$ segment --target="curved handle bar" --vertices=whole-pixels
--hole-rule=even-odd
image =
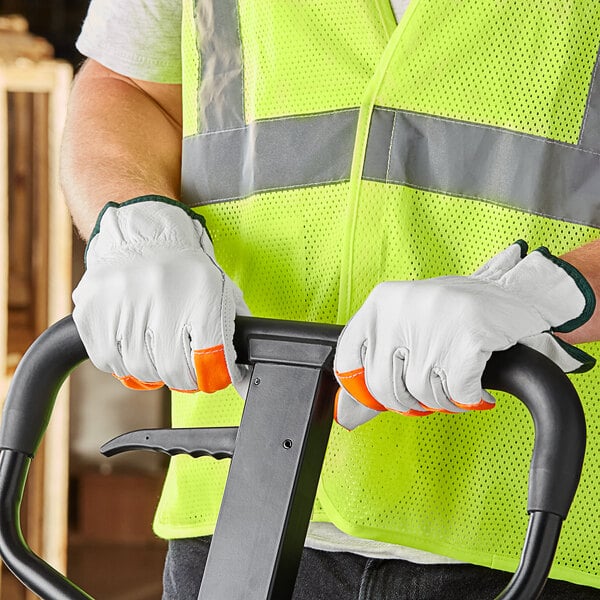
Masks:
[[[534,350],[518,345],[512,349],[494,354],[486,367],[483,379],[484,387],[508,392],[521,400],[531,413],[536,431],[529,479],[528,510],[532,515],[519,569],[504,592],[498,598],[527,600],[536,598],[543,586],[552,562],[562,521],[566,516],[578,485],[585,449],[585,419],[577,393],[569,380],[553,362]],[[44,598],[54,600],[82,600],[90,597],[33,554],[24,540],[20,529],[19,510],[29,464],[45,432],[58,390],[68,375],[87,355],[71,317],[65,317],[40,336],[29,349],[16,370],[4,407],[0,432],[0,554],[8,566],[29,588]],[[237,317],[234,343],[240,362],[249,362],[249,346],[275,338],[299,343],[311,339],[335,347],[341,330],[341,326]]]

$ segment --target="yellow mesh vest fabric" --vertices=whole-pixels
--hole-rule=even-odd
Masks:
[[[577,143],[587,98],[590,75],[596,59],[600,18],[596,3],[585,1],[564,2],[504,0],[503,2],[418,2],[407,16],[405,35],[401,35],[388,72],[394,76],[388,77],[377,99],[377,104],[490,125],[572,143]]]
[[[244,102],[247,121],[360,106],[361,112],[351,182],[280,191],[200,207],[215,243],[218,261],[243,289],[251,311],[260,316],[323,321],[345,320],[357,309],[376,283],[388,279],[413,279],[472,272],[488,258],[518,238],[527,239],[531,248],[546,244],[557,255],[598,236],[597,229],[520,212],[488,202],[360,179],[372,107],[378,105],[499,127],[573,144],[578,140],[600,36],[600,9],[596,0],[505,2],[489,1],[415,0],[390,42],[390,10],[383,3],[341,2],[283,3],[240,1],[239,14],[244,60]],[[314,516],[355,535],[409,545],[471,562],[514,570],[526,530],[525,497],[533,430],[525,409],[514,399],[498,393],[498,407],[491,412],[410,419],[386,413],[350,434],[334,425]],[[572,378],[582,396],[588,424],[588,450],[581,484],[562,536],[552,576],[600,588],[600,520],[595,517],[600,500],[600,405],[595,399],[600,382],[600,369]],[[171,464],[154,529],[165,538],[211,533],[228,463],[178,457]],[[174,395],[174,426],[231,424],[240,416],[242,401],[229,391],[225,396]],[[599,357],[597,343],[583,348]]]
[[[278,2],[270,3],[253,0],[243,0],[239,3],[240,24],[244,53],[244,92],[247,121],[272,118],[283,115],[315,113],[357,106],[378,62],[394,23],[389,3],[359,0],[336,2]],[[355,40],[364,40],[360,45]]]

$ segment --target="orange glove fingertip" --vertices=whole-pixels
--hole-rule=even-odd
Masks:
[[[412,409],[410,409],[406,411],[394,411],[404,416],[411,417],[421,417],[428,416],[432,414],[436,411],[428,410],[423,410],[423,411]]]
[[[213,393],[226,388],[231,384],[231,380],[225,356],[224,345],[220,345],[212,347],[193,351],[193,357],[197,380],[199,390],[206,393]]]
[[[352,397],[365,406],[374,410],[381,411],[388,410],[374,398],[368,389],[365,378],[365,369],[362,367],[355,370],[342,373],[336,372],[339,382]]]
[[[455,400],[451,399],[452,403],[458,407],[462,409],[469,410],[490,410],[495,407],[495,403],[491,403],[486,401],[482,398],[478,403],[472,404],[462,404]]]
[[[154,382],[144,382],[140,380],[133,376],[129,375],[121,377],[114,374],[112,375],[117,379],[126,387],[133,390],[140,391],[150,391],[154,390],[159,389],[165,385],[162,381]]]

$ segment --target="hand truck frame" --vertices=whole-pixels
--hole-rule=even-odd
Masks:
[[[102,448],[107,455],[133,449],[153,449],[172,455],[184,452],[193,456],[232,457],[231,466],[198,600],[279,600],[291,598],[329,435],[336,385],[331,366],[341,326],[238,317],[234,342],[239,361],[254,367],[240,427],[142,430],[117,437]],[[529,477],[528,503],[529,523],[518,570],[497,599],[534,600],[541,593],[553,560],[562,524],[577,488],[584,458],[586,437],[584,413],[576,391],[561,370],[543,355],[522,345],[492,355],[483,378],[484,387],[509,392],[524,402],[534,420],[535,438]],[[0,433],[0,554],[5,563],[26,586],[45,600],[82,600],[92,598],[32,552],[23,537],[20,525],[20,507],[29,467],[45,431],[58,390],[68,375],[87,355],[71,317],[66,317],[41,335],[24,356],[14,376],[3,411]]]

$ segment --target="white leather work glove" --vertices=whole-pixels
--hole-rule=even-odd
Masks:
[[[202,218],[180,203],[158,196],[144,196],[121,204],[109,203],[102,210],[86,250],[86,271],[73,294],[74,306],[73,318],[91,361],[98,369],[114,374],[128,387],[136,389],[155,389],[165,384],[173,390],[213,392],[225,388],[232,382],[240,393],[245,395],[249,369],[235,364],[233,341],[235,314],[249,314],[240,290],[217,264],[212,243]]]
[[[519,342],[546,354],[566,372],[583,371],[593,367],[594,359],[582,351],[559,340],[552,333],[571,331],[589,319],[595,308],[595,297],[589,284],[575,268],[541,248],[525,256],[527,249],[525,242],[519,241],[494,257],[471,276],[451,276],[415,281],[392,281],[379,284],[344,328],[339,340],[335,360],[336,376],[341,387],[336,399],[335,420],[350,431],[385,410],[420,417],[435,412],[461,412],[465,410],[493,408],[495,400],[481,386],[481,377],[492,352],[506,349]]]

